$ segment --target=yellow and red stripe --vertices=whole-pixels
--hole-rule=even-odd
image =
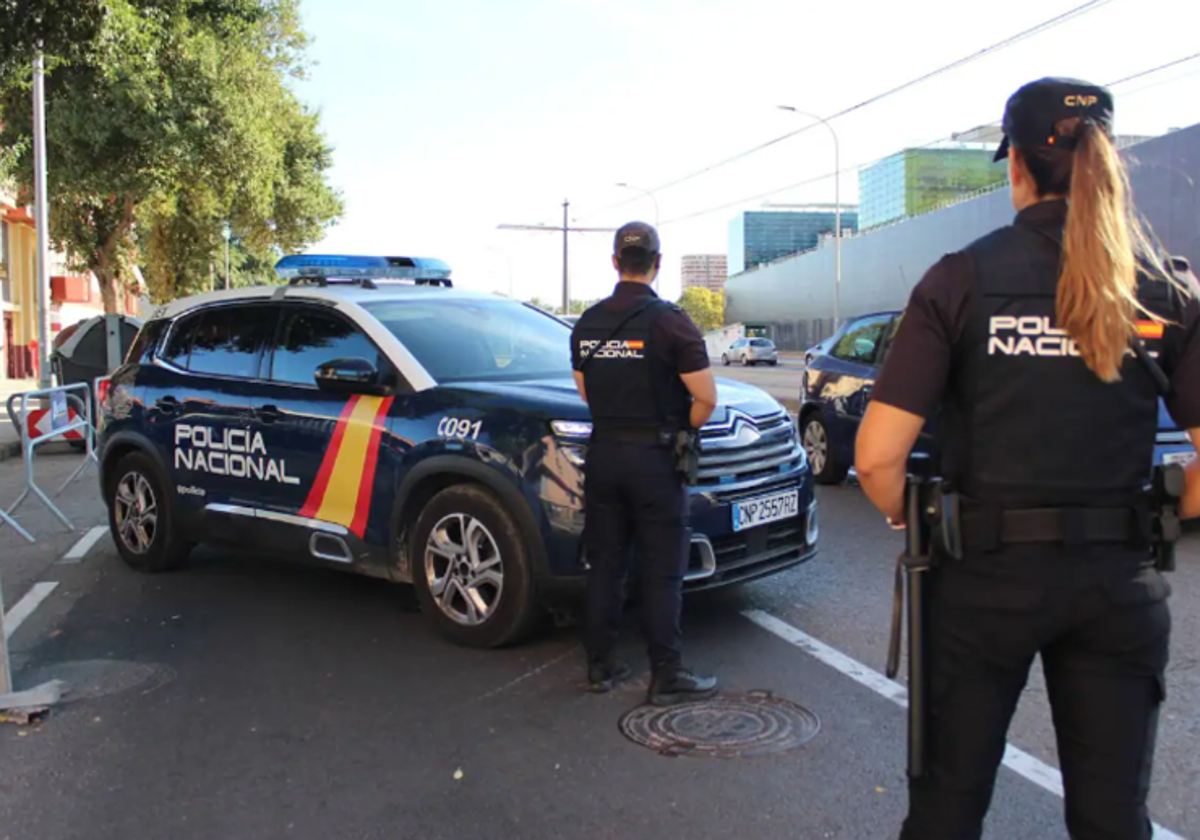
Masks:
[[[1149,320],[1137,320],[1137,332],[1139,336],[1144,339],[1162,339],[1164,332],[1164,324],[1160,322]]]
[[[345,526],[358,537],[362,538],[369,513],[379,448],[390,407],[394,398],[363,395],[356,395],[347,402],[335,426],[334,432],[313,486],[299,515]]]

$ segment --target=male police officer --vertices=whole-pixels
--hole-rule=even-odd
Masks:
[[[631,546],[636,540],[642,589],[642,621],[652,672],[648,700],[657,706],[712,696],[716,691],[716,679],[692,674],[681,665],[681,587],[690,549],[686,481],[676,465],[675,444],[679,431],[697,430],[709,420],[716,403],[716,390],[704,341],[694,323],[679,307],[659,299],[650,286],[662,265],[657,232],[648,224],[632,222],[622,227],[615,236],[613,262],[620,278],[612,296],[591,307],[581,316],[572,333],[572,356],[578,390],[592,412],[593,428],[585,470],[586,551],[590,570],[584,628],[590,689],[604,692],[631,673],[627,665],[614,659]]]

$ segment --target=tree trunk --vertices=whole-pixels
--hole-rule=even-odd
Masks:
[[[106,268],[97,267],[93,270],[98,280],[105,314],[118,314],[118,289],[117,278]]]

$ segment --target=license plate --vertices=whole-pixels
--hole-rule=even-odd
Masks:
[[[1164,454],[1163,459],[1163,464],[1171,464],[1175,463],[1184,464],[1188,464],[1196,457],[1196,453],[1194,452],[1177,452]]]
[[[799,492],[796,488],[789,490],[734,503],[732,511],[733,529],[737,531],[797,516],[799,512]]]

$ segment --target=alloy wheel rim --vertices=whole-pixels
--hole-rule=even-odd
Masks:
[[[823,428],[818,422],[812,421],[805,427],[804,438],[804,446],[814,472],[818,473],[822,472],[825,464],[827,444]]]
[[[468,514],[456,513],[445,516],[434,526],[426,543],[424,565],[427,584],[437,606],[448,618],[463,626],[477,626],[488,620],[494,613],[500,602],[503,590],[503,559],[496,540],[483,523]]]
[[[118,482],[115,500],[115,517],[118,535],[125,547],[134,554],[144,554],[150,550],[156,537],[158,512],[156,498],[150,483],[142,473],[134,471],[127,474]]]

